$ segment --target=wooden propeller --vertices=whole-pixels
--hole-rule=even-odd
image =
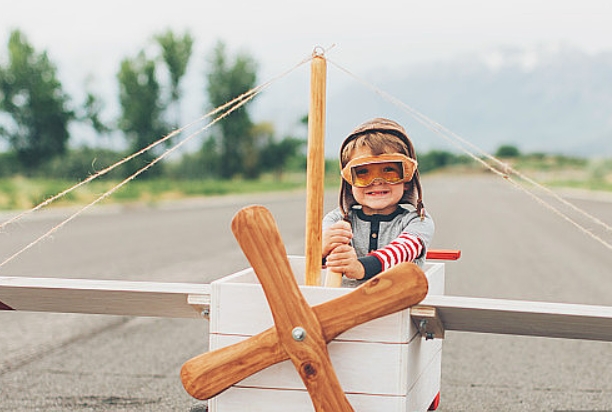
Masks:
[[[419,303],[427,295],[428,283],[422,270],[412,263],[401,264],[379,275],[343,296],[310,308],[299,290],[289,263],[284,245],[275,222],[269,211],[261,206],[250,206],[239,211],[232,221],[232,230],[261,284],[270,307],[275,326],[242,342],[196,356],[185,363],[181,370],[181,380],[187,392],[196,399],[209,399],[245,378],[267,367],[290,358],[309,392],[316,411],[352,411],[331,364],[326,344],[340,334],[357,325],[404,309]]]

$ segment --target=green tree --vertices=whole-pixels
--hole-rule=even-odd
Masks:
[[[182,37],[177,37],[171,30],[167,30],[165,33],[155,36],[155,39],[162,49],[162,58],[168,70],[170,78],[170,101],[169,105],[175,106],[175,128],[181,123],[180,116],[180,101],[182,94],[180,87],[180,83],[186,72],[188,64],[192,54],[194,40],[190,33],[186,32]]]
[[[293,137],[286,137],[281,140],[275,139],[274,126],[270,123],[267,122],[258,124],[254,128],[254,135],[259,136],[261,141],[265,141],[265,145],[262,148],[260,154],[260,166],[262,171],[271,171],[275,173],[279,179],[288,166],[290,160],[295,158],[299,153],[300,149],[306,145],[306,140]]]
[[[495,154],[496,157],[503,158],[516,158],[520,156],[521,154],[518,148],[512,145],[501,145],[497,150]]]
[[[96,82],[93,77],[89,76],[84,86],[86,96],[81,108],[77,114],[77,118],[82,122],[86,123],[99,135],[103,135],[111,133],[113,130],[102,118],[101,114],[105,107],[104,101],[93,91],[91,90],[92,84]]]
[[[241,173],[246,177],[256,177],[259,173],[258,146],[255,142],[252,129],[253,125],[246,105],[235,111],[219,123],[219,175],[224,178],[231,178]],[[218,42],[210,58],[210,67],[207,73],[207,93],[210,105],[215,108],[224,104],[254,87],[256,83],[256,62],[248,54],[239,54],[232,60],[227,54],[224,42]]]
[[[119,127],[125,134],[132,152],[140,150],[166,135],[169,131],[169,127],[164,121],[162,116],[165,106],[160,96],[160,85],[156,77],[156,62],[147,58],[144,52],[140,52],[134,59],[127,58],[122,61],[118,75],[119,86],[119,98],[122,111],[119,121]],[[132,166],[128,172],[132,172],[138,168],[142,167],[154,159],[155,154],[150,150],[131,162]],[[158,171],[158,167],[151,169]]]
[[[168,177],[179,179],[210,179],[218,177],[218,166],[219,157],[216,149],[217,141],[213,138],[209,136],[204,142],[200,150],[190,153],[183,154],[178,162],[173,163],[171,167],[164,170]]]
[[[450,152],[438,150],[433,150],[418,156],[418,165],[420,173],[426,173],[433,170],[446,167],[451,165],[457,162],[456,156]]]
[[[37,53],[21,31],[15,30],[10,33],[8,44],[8,61],[6,66],[0,66],[0,110],[8,115],[0,127],[1,137],[7,140],[23,167],[30,173],[46,162],[66,152],[69,138],[68,124],[76,116],[68,107],[69,99],[57,77],[57,69],[50,60],[46,52]]]

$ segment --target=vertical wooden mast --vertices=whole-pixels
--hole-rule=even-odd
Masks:
[[[306,228],[305,251],[306,260],[305,275],[305,285],[316,286],[321,286],[322,236],[323,202],[325,166],[324,149],[325,128],[326,78],[326,61],[323,55],[319,50],[315,48],[311,65],[311,75],[310,98],[308,121],[307,184],[306,207]]]

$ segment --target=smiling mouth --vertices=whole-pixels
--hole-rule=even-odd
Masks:
[[[366,192],[367,195],[374,196],[380,196],[385,195],[389,193],[389,190],[374,190]]]

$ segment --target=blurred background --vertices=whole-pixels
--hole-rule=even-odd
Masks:
[[[529,160],[540,159],[538,169],[561,165],[563,178],[599,180],[599,188],[607,188],[612,150],[612,25],[612,4],[603,0],[549,2],[520,0],[500,4],[474,0],[425,2],[384,0],[370,5],[346,1],[291,4],[277,0],[206,2],[117,1],[95,2],[26,0],[5,5],[0,16],[0,174],[5,201],[0,208],[23,208],[56,189],[34,189],[33,202],[13,196],[16,187],[27,187],[21,179],[50,178],[78,181],[167,135],[253,87],[274,81],[261,93],[223,122],[191,139],[175,154],[142,176],[186,181],[194,193],[221,192],[228,189],[195,187],[193,180],[258,180],[269,175],[272,182],[301,185],[300,172],[304,170],[307,127],[309,64],[298,65],[320,45],[328,60],[326,152],[334,178],[338,146],[352,128],[375,115],[393,118],[405,126],[415,143],[423,172],[464,162],[463,153],[431,129],[438,123],[485,152]],[[108,174],[105,178],[122,179],[147,164],[173,144],[189,134],[184,132]],[[412,110],[427,117],[428,125],[415,119]],[[391,102],[386,93],[401,103]]]

